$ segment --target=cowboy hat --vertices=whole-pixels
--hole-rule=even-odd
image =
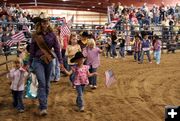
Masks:
[[[72,63],[73,63],[77,60],[81,58],[85,58],[83,54],[81,53],[83,52],[77,52],[74,57],[69,61]]]

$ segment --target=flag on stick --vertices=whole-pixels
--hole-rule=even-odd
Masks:
[[[6,43],[7,46],[11,46],[17,43],[22,41],[26,41],[26,39],[24,35],[23,31],[21,31],[17,33],[12,36],[11,35],[11,40],[8,40]]]
[[[105,76],[106,78],[105,83],[107,87],[110,87],[114,82],[115,84],[116,80],[114,76],[114,74],[112,70],[108,70],[106,71],[105,72]]]

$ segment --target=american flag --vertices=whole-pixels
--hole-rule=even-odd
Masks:
[[[61,27],[61,31],[60,36],[63,37],[67,35],[69,36],[71,33],[70,29],[74,20],[74,15],[73,15],[70,20],[69,20],[66,24],[64,20],[64,23]]]
[[[116,80],[114,76],[114,74],[112,70],[109,70],[105,71],[106,82],[105,80],[105,82],[107,87],[110,87],[114,82],[115,84]]]
[[[11,46],[17,43],[22,41],[26,41],[26,39],[24,35],[23,31],[21,31],[17,33],[12,36],[11,35],[11,40],[8,40],[6,43],[7,46]]]
[[[61,28],[60,37],[64,37],[64,36],[72,34],[71,33],[71,32],[67,24],[65,22],[65,24],[61,26]]]

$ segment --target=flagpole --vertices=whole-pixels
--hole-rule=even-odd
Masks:
[[[35,0],[35,6],[37,6],[37,0]]]

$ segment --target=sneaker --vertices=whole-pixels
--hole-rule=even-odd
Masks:
[[[90,88],[94,87],[92,86],[94,85],[89,85]]]
[[[92,88],[92,89],[96,89],[97,87],[95,84]]]
[[[18,111],[19,113],[23,113],[24,111],[24,109],[19,109]]]
[[[47,115],[47,111],[48,110],[44,109],[40,111],[40,116],[44,116]]]
[[[84,107],[85,106],[81,107],[79,111],[82,112],[84,112]]]

